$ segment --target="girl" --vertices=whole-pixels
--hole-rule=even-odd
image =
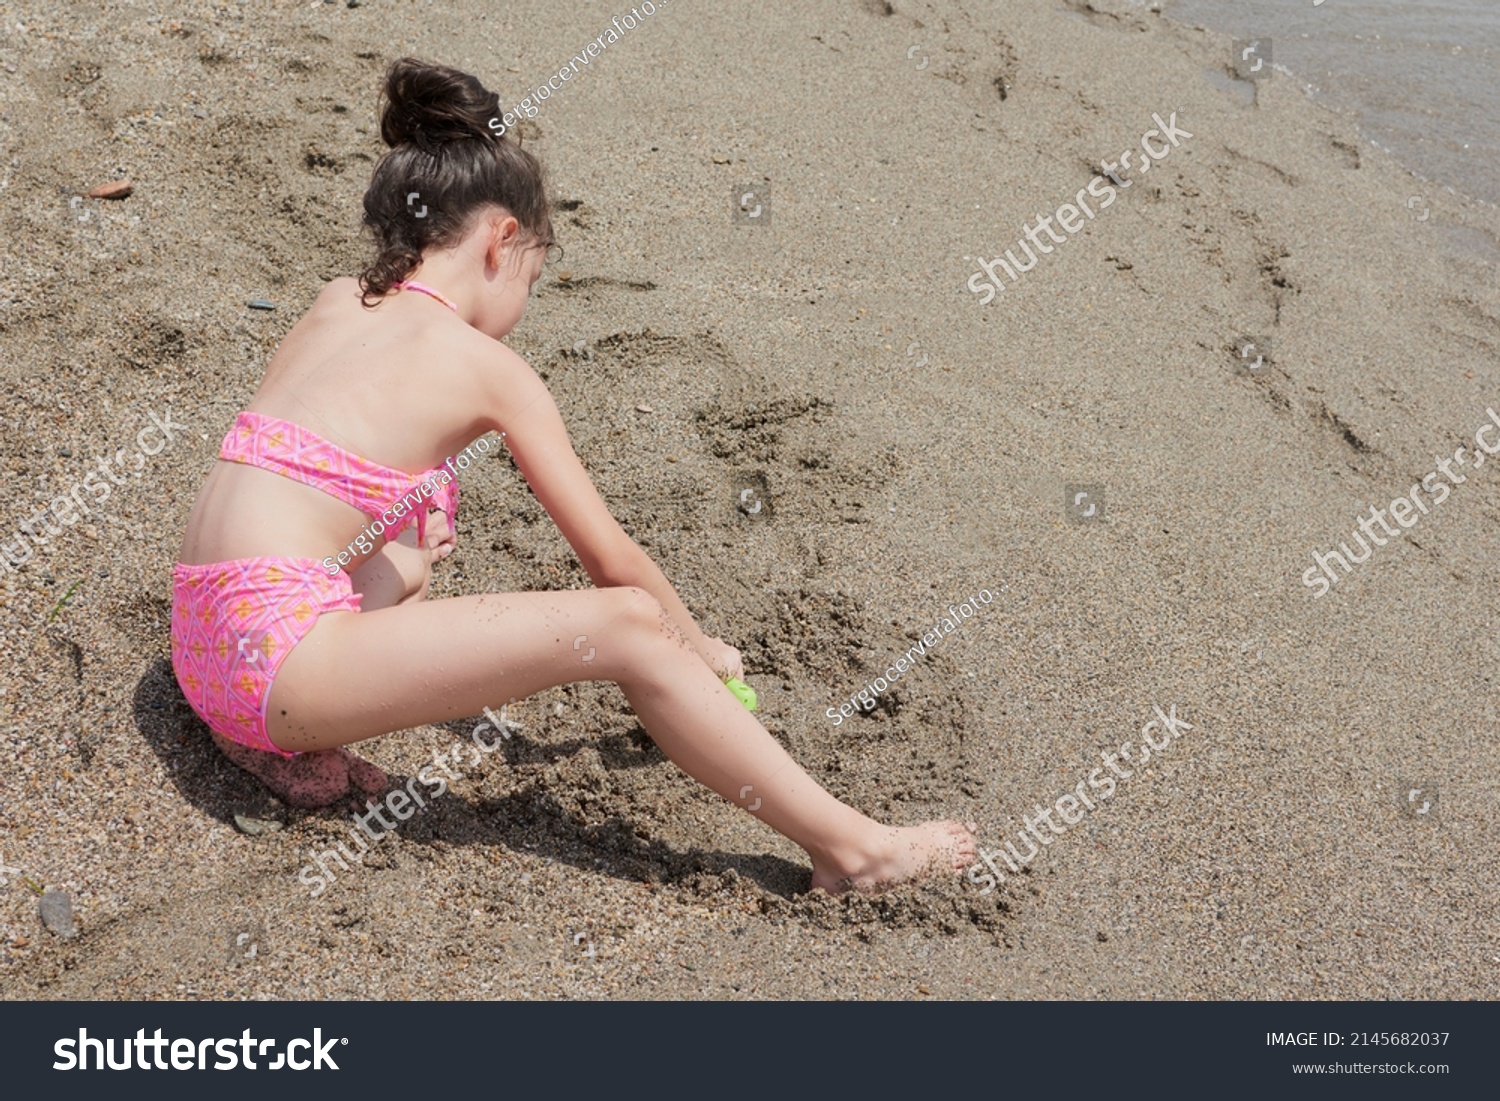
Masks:
[[[499,100],[471,75],[403,58],[387,72],[380,134],[388,146],[364,199],[364,222],[377,239],[378,255],[361,277],[332,280],[280,345],[253,400],[231,429],[190,517],[174,576],[172,662],[184,694],[226,754],[295,806],[325,806],[351,789],[380,795],[388,777],[340,747],[384,733],[476,714],[489,705],[579,680],[617,683],[651,736],[672,762],[728,800],[753,787],[756,815],[809,853],[814,888],[867,890],[917,876],[932,867],[961,868],[975,857],[972,827],[950,821],[887,828],[837,801],[803,771],[722,683],[743,673],[739,651],[702,633],[664,575],[612,518],[570,445],[559,411],[539,376],[501,341],[520,320],[554,238],[541,168],[534,155],[487,129]],[[453,552],[458,489],[449,459],[491,431],[500,432],[518,468],[598,588],[584,591],[489,594],[426,602],[431,564]]]

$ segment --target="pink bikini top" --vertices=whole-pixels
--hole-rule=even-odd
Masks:
[[[439,507],[448,515],[450,530],[456,531],[459,485],[451,465],[413,474],[380,465],[337,446],[295,423],[249,411],[241,412],[222,443],[219,458],[268,470],[325,492],[386,525],[383,532],[388,542],[416,521],[419,545],[424,541],[428,508]]]

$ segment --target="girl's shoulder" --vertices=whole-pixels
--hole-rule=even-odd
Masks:
[[[336,298],[342,299],[351,295],[358,296],[360,292],[360,284],[358,279],[352,276],[339,276],[329,281],[321,290],[318,295],[317,301]]]
[[[505,377],[516,373],[535,374],[527,361],[504,341],[493,337],[475,328],[466,325],[449,327],[443,334],[448,350],[458,355],[467,366],[478,371],[486,378],[493,378],[497,373]]]

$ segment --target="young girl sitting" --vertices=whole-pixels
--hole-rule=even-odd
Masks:
[[[886,827],[834,799],[799,767],[723,683],[744,673],[738,650],[703,634],[665,576],[613,519],[571,447],[557,407],[539,376],[501,341],[519,322],[554,238],[541,168],[533,154],[487,128],[499,101],[472,75],[404,58],[387,72],[380,132],[388,146],[364,198],[364,222],[377,239],[378,255],[361,277],[333,279],[280,345],[251,404],[232,426],[191,514],[174,575],[171,659],[183,692],[223,752],[294,806],[322,806],[353,789],[378,796],[389,782],[383,772],[340,747],[387,732],[478,714],[485,707],[579,680],[617,683],[652,738],[677,766],[728,800],[753,787],[755,815],[808,852],[814,888],[865,890],[972,862],[973,829],[953,821]],[[450,458],[494,431],[598,588],[581,591],[494,593],[426,602],[431,564],[453,552],[458,492]],[[593,657],[581,661],[583,635]]]

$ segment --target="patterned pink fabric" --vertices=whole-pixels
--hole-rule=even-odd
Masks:
[[[360,610],[361,597],[354,594],[347,573],[330,576],[316,559],[258,557],[202,565],[173,565],[172,664],[184,695],[197,714],[212,730],[242,745],[291,757],[270,741],[264,716],[271,684],[284,659],[325,612]]]
[[[201,565],[176,564],[173,571],[172,664],[185,698],[210,729],[240,744],[291,758],[271,741],[264,722],[270,687],[282,662],[325,612],[360,611],[361,602],[345,572],[330,573],[318,560],[284,557],[255,557]],[[248,411],[240,414],[221,445],[220,459],[259,467],[321,490],[354,507],[384,525],[383,533],[389,541],[416,520],[419,544],[424,540],[428,508],[442,508],[456,525],[459,483],[451,466],[414,475],[382,466],[342,449],[294,423]],[[424,497],[420,488],[430,481],[432,487]]]
[[[386,524],[384,533],[388,542],[416,520],[419,543],[425,540],[425,525],[428,507],[441,507],[448,515],[451,530],[455,530],[459,483],[451,468],[436,468],[417,475],[385,467],[339,447],[292,422],[247,411],[240,414],[221,445],[220,459],[256,466],[322,490],[375,519],[399,506],[403,513]],[[419,504],[399,503],[429,481],[434,491],[424,499],[418,491]]]

